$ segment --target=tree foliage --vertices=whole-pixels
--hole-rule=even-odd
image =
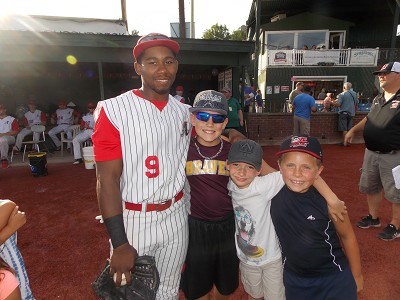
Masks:
[[[139,30],[135,29],[133,29],[131,34],[134,35],[139,35]]]
[[[231,35],[231,40],[245,41],[247,38],[246,34],[241,28],[237,28],[239,29],[233,31]]]
[[[202,39],[221,40],[232,40],[245,41],[246,39],[246,33],[241,30],[241,28],[239,28],[231,33],[230,32],[226,25],[221,25],[217,23],[213,25],[203,33]]]
[[[229,40],[231,36],[231,35],[228,28],[227,29],[226,25],[220,25],[217,23],[213,25],[212,24],[211,28],[205,31],[204,32],[202,37],[203,39],[220,40]]]

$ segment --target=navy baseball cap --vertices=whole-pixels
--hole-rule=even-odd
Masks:
[[[228,104],[225,95],[219,92],[212,90],[206,90],[198,93],[194,100],[193,107],[189,108],[189,110],[191,113],[199,111],[206,111],[204,110],[216,112],[225,115],[227,115],[228,108]]]
[[[382,73],[386,73],[393,72],[400,73],[400,62],[390,62],[382,66],[382,68],[378,71],[373,72],[373,75],[378,75]]]
[[[245,139],[239,141],[232,144],[228,156],[228,162],[229,164],[237,162],[241,162],[249,164],[255,167],[255,169],[259,171],[261,169],[263,152],[261,145],[254,141],[249,139]]]
[[[276,156],[280,156],[285,153],[290,152],[303,152],[308,154],[322,161],[323,157],[322,150],[321,146],[317,138],[306,136],[292,136],[282,142],[280,149],[276,154]]]
[[[159,46],[163,46],[169,48],[176,56],[179,52],[180,47],[179,44],[175,41],[171,40],[170,38],[163,34],[157,33],[150,33],[140,38],[137,43],[133,50],[133,55],[136,61],[140,55],[147,49],[153,47]]]

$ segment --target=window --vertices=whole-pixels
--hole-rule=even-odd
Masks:
[[[324,45],[328,48],[326,44],[326,32],[298,32],[297,49],[302,49],[305,44],[309,48],[307,49],[311,49],[314,44],[316,47]]]
[[[267,47],[269,50],[286,49],[293,49],[294,47],[294,33],[268,33],[267,36]]]

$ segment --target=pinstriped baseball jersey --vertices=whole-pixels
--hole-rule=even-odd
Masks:
[[[99,102],[98,107],[102,107],[110,122],[119,131],[124,165],[121,180],[121,193],[123,201],[137,203],[158,203],[173,197],[184,188],[185,177],[185,166],[191,131],[188,106],[177,101],[174,97],[170,96],[167,104],[161,111],[153,104],[130,91],[117,97]]]

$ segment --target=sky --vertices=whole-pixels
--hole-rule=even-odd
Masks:
[[[33,15],[56,16],[107,19],[121,19],[121,0],[87,0],[0,0],[0,15],[11,14]],[[226,25],[231,32],[246,24],[253,0],[243,0],[239,1],[225,0],[185,0],[185,21],[190,23],[191,17],[191,1],[194,1],[194,11],[195,33],[195,38],[201,38],[203,32],[216,23]],[[126,0],[128,25],[129,32],[135,29],[139,31],[139,35],[144,35],[151,32],[158,32],[171,36],[170,23],[179,22],[179,0]]]

